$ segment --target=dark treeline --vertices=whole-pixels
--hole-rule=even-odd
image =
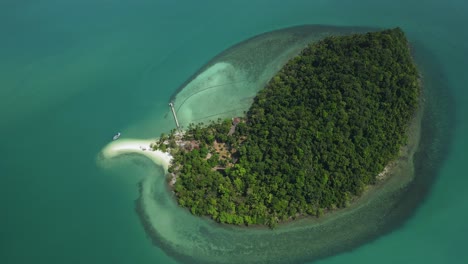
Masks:
[[[411,57],[407,41],[402,30],[398,29],[340,37],[330,37],[309,46],[283,68],[256,97],[250,109],[237,125],[234,133],[229,133],[232,126],[231,120],[220,120],[207,125],[191,125],[184,135],[184,142],[174,154],[174,161],[169,171],[178,175],[174,190],[181,206],[189,208],[193,214],[210,216],[218,222],[234,224],[265,224],[273,227],[276,223],[303,215],[319,216],[326,210],[345,207],[353,197],[361,195],[366,185],[375,183],[376,177],[392,159],[397,158],[400,149],[406,142],[406,129],[417,107],[419,93],[418,74]]]

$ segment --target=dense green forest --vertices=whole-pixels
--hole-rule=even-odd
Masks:
[[[416,110],[420,91],[417,70],[411,58],[408,43],[400,28],[378,32],[327,38],[304,49],[301,54],[289,61],[283,68],[257,95],[247,113],[233,124],[231,120],[220,120],[206,124],[191,125],[178,141],[171,132],[167,140],[161,140],[154,148],[166,148],[170,145],[174,159],[169,171],[178,178],[173,187],[179,204],[190,209],[193,214],[209,216],[219,222],[240,225],[261,224],[273,226],[280,222],[306,215],[320,216],[324,211],[347,206],[352,198],[360,195],[366,185],[375,183],[376,177],[389,162],[397,158],[400,149],[406,142],[407,127]]]

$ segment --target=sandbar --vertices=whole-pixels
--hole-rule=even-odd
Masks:
[[[111,158],[116,157],[123,154],[133,153],[140,154],[152,160],[155,164],[159,165],[163,168],[166,173],[173,157],[169,153],[160,151],[160,150],[153,151],[150,145],[156,140],[150,139],[145,140],[139,139],[119,139],[114,141],[113,141],[104,147],[101,153],[102,153],[103,158],[107,159]]]

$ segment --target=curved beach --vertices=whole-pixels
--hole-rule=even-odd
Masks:
[[[130,139],[120,139],[110,143],[103,148],[102,153],[103,158],[108,159],[124,154],[130,154],[128,153],[138,154],[142,155],[152,160],[155,164],[161,166],[166,173],[172,159],[172,156],[168,153],[157,150],[153,151],[150,146],[154,140]]]

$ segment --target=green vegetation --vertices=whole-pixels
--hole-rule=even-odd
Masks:
[[[218,222],[241,225],[262,224],[273,226],[277,223],[303,215],[319,216],[328,210],[347,206],[353,197],[361,195],[366,185],[375,183],[376,177],[390,161],[396,159],[400,149],[406,142],[406,129],[417,107],[419,93],[418,74],[410,55],[408,44],[403,32],[398,28],[379,32],[339,37],[330,37],[309,46],[287,64],[256,97],[253,104],[232,133],[230,120],[218,120],[207,125],[191,124],[186,133],[172,144],[174,159],[170,170],[177,178],[174,188],[179,204],[190,209],[193,214],[210,216]],[[157,147],[167,147],[160,143]]]

